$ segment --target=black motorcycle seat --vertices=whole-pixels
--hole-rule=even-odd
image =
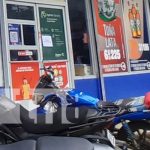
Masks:
[[[0,145],[0,150],[36,150],[36,141],[34,140],[22,140],[24,141],[20,141],[12,144],[2,145]]]
[[[58,137],[47,136],[43,137],[40,137],[37,141],[33,140],[25,140],[21,141],[11,144],[4,145],[0,145],[0,150],[105,150],[105,149],[109,150],[113,150],[112,148],[107,145],[103,144],[94,144],[85,139],[81,138],[71,137]]]
[[[37,144],[38,150],[94,150],[94,145],[92,144],[87,140],[82,138],[70,137],[52,137],[46,136],[48,137],[42,137],[38,139],[38,143]]]

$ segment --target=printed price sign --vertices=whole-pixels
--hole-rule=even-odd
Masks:
[[[94,8],[96,21],[97,35],[98,46],[99,62],[100,60],[102,66],[102,70],[103,74],[116,73],[123,72],[127,72],[127,67],[124,42],[123,36],[122,19],[122,14],[121,1],[119,0],[94,0]]]

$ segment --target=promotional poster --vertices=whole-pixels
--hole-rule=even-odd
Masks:
[[[36,63],[12,63],[11,66],[12,82],[12,87],[13,99],[16,100],[28,100],[32,98],[32,94],[37,83],[39,79],[39,64],[35,62]]]
[[[22,44],[21,37],[21,26],[18,24],[8,24],[9,36],[9,44],[12,45],[21,45]]]
[[[127,66],[125,50],[124,36],[123,32],[122,17],[123,19],[122,12],[122,8],[121,1],[119,0],[94,0],[95,19],[97,31],[97,38],[98,48],[99,62],[101,63],[102,69],[102,73],[105,74],[114,73],[127,72]]]
[[[65,31],[64,26],[63,13],[62,9],[46,8],[44,8],[40,7],[39,10],[40,23],[41,35],[41,39],[43,55],[43,59],[46,60],[63,60],[67,59],[67,54],[66,50],[67,50],[66,46]]]
[[[54,74],[54,81],[59,88],[69,88],[68,73],[67,67],[67,63],[65,62],[46,62],[48,63],[44,63],[44,64],[46,68],[50,66],[53,68]]]
[[[147,26],[146,21],[144,16],[144,12],[143,5],[144,1],[142,0],[123,0],[123,9],[124,17],[125,29],[127,44],[127,50],[129,55],[131,71],[140,71],[149,70],[150,68],[150,54],[149,56],[150,51],[148,42],[147,31]]]

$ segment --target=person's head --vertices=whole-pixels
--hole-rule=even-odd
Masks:
[[[23,84],[28,84],[28,81],[25,77],[23,80]]]

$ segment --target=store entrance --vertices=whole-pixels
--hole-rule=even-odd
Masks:
[[[9,78],[9,84],[11,88],[11,96],[13,100],[27,100],[32,98],[32,94],[34,90],[34,88],[43,72],[39,69],[45,66],[47,67],[51,65],[54,70],[54,79],[57,85],[61,88],[65,88],[72,87],[72,83],[71,76],[69,72],[71,64],[69,63],[68,48],[67,42],[68,40],[68,36],[65,17],[65,7],[63,6],[42,5],[30,3],[14,2],[6,2],[6,12],[7,16],[6,20],[7,28],[6,37],[7,41],[6,45],[7,49],[7,53],[6,54],[8,58]]]

